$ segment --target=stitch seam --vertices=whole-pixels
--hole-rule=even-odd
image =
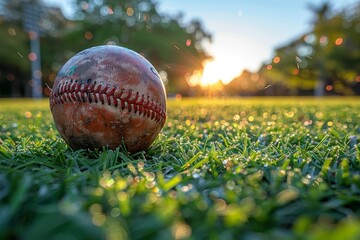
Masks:
[[[119,108],[124,111],[126,108],[129,112],[133,112],[148,118],[162,124],[165,122],[166,114],[163,106],[148,96],[134,92],[131,89],[127,90],[123,88],[121,91],[115,91],[119,88],[116,85],[112,86],[108,84],[104,86],[95,82],[91,84],[91,78],[85,83],[80,83],[76,80],[67,81],[63,84],[61,83],[57,88],[52,90],[50,97],[50,105],[51,111],[56,105],[60,105],[66,103],[84,102],[93,103],[100,103],[103,105],[107,105]]]

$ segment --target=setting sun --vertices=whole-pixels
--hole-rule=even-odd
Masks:
[[[239,61],[235,62],[238,64],[234,64],[234,58],[233,60],[230,55],[227,62],[225,59],[217,58],[212,61],[205,62],[203,71],[195,71],[191,77],[188,80],[189,85],[192,86],[201,85],[199,86],[205,87],[209,85],[212,85],[220,81],[221,81],[225,84],[229,83],[232,80],[239,75],[243,69],[240,67],[242,67],[239,63]]]
[[[242,73],[246,69],[253,71],[256,71],[260,65],[256,59],[260,56],[267,54],[262,44],[256,39],[250,39],[244,35],[240,38],[236,37],[233,33],[225,33],[216,37],[214,41],[224,42],[226,44],[214,44],[207,47],[208,51],[213,57],[212,61],[205,62],[203,72],[197,72],[191,82],[200,84],[203,87],[214,84],[221,80],[225,84],[227,84]]]
[[[234,59],[229,58],[229,61],[218,59],[208,62],[205,64],[203,72],[200,78],[200,85],[202,86],[206,86],[214,84],[220,81],[221,81],[225,84],[227,84],[235,78],[241,74],[241,73],[244,69],[239,60],[234,64]]]
[[[223,79],[221,67],[219,63],[215,61],[213,61],[206,63],[202,74],[200,77],[200,84],[201,86],[205,86],[214,84],[219,81]]]

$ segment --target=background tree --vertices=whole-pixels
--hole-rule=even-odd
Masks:
[[[157,1],[149,0],[142,1],[138,0],[117,1],[113,0],[96,1],[92,0],[84,1],[76,0],[72,3],[76,14],[70,19],[64,18],[59,9],[48,7],[38,0],[32,0],[34,4],[39,4],[44,11],[41,18],[43,33],[41,37],[41,45],[42,75],[44,83],[51,86],[58,70],[68,59],[76,53],[86,48],[102,44],[120,45],[135,50],[147,58],[157,69],[167,85],[168,92],[175,93],[189,94],[189,86],[186,81],[186,76],[191,75],[195,70],[203,69],[202,62],[210,58],[203,46],[203,41],[211,41],[211,35],[205,31],[199,19],[188,22],[184,22],[181,14],[171,16],[158,12]],[[5,89],[0,95],[9,96],[10,89],[9,82],[6,77],[10,71],[17,75],[10,78],[25,82],[29,80],[28,40],[22,29],[23,14],[21,9],[24,2],[20,0],[8,1],[1,0],[0,13],[2,18],[0,32],[2,46],[8,52],[1,52],[0,69],[1,73],[0,78],[1,89]],[[9,28],[15,29],[16,35],[12,40],[12,32]],[[20,90],[18,95],[24,95],[24,91]],[[13,57],[13,61],[8,61],[9,57]],[[45,86],[45,91],[50,92]]]
[[[61,36],[61,29],[65,28],[68,22],[63,16],[61,12],[58,8],[53,8],[45,6],[41,0],[27,0],[29,1],[17,0],[9,1],[5,0],[1,0],[0,5],[0,43],[2,47],[2,51],[0,51],[0,96],[11,96],[16,97],[25,96],[29,96],[31,85],[30,60],[28,56],[30,52],[29,41],[29,37],[24,30],[24,4],[28,3],[35,6],[42,10],[40,23],[41,33],[41,42],[46,44],[49,40],[55,36]],[[43,52],[42,61],[45,66],[43,69],[43,74],[50,71],[45,67],[49,65],[47,56],[51,55],[53,51],[48,52]],[[52,47],[56,48],[54,44]]]
[[[360,70],[360,36],[358,28],[360,22],[359,18],[360,4],[358,3],[338,13],[331,13],[330,6],[326,3],[318,7],[312,7],[315,14],[315,18],[313,28],[310,32],[305,34],[286,45],[276,49],[272,60],[263,65],[259,71],[261,78],[265,78],[269,85],[277,86],[281,85],[291,95],[308,95],[313,94],[320,96],[327,94],[337,94],[346,95],[359,94]]]

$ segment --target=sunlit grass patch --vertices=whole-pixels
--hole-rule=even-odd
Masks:
[[[359,225],[360,183],[360,104],[357,98],[342,99],[284,98],[241,98],[225,99],[198,99],[168,100],[168,119],[159,137],[148,151],[130,155],[119,149],[113,151],[105,149],[89,152],[85,150],[72,151],[59,136],[52,121],[47,101],[23,102],[0,101],[0,237],[5,238],[20,238],[41,239],[50,237],[101,238],[162,239],[283,238],[291,239],[298,238],[331,239],[340,236],[357,239],[360,235]]]

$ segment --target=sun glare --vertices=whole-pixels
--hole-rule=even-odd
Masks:
[[[226,34],[218,35],[216,40],[220,42],[224,42],[227,44],[210,45],[205,47],[213,58],[214,60],[202,63],[204,67],[202,71],[196,71],[190,76],[186,76],[188,84],[192,87],[200,85],[202,87],[206,87],[215,84],[219,81],[221,81],[225,84],[227,84],[240,75],[245,69],[256,72],[260,65],[257,60],[259,56],[266,58],[267,52],[263,45],[256,39],[250,39],[243,35],[241,39],[237,38],[236,34],[230,33],[232,34]],[[280,58],[275,60],[276,62],[280,62]]]
[[[219,81],[222,80],[222,73],[219,67],[219,65],[216,61],[212,61],[205,64],[203,72],[200,78],[200,82],[201,86],[205,86],[214,84]]]
[[[220,81],[221,81],[225,84],[229,83],[232,80],[237,76],[239,75],[241,71],[240,66],[235,67],[228,61],[223,61],[220,59],[216,59],[213,61],[207,62],[204,67],[204,69],[200,77],[200,85],[204,87],[214,84]]]

